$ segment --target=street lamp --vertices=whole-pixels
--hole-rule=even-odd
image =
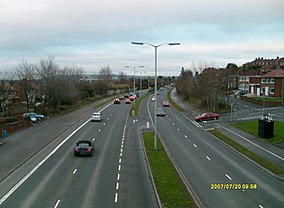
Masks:
[[[154,97],[155,99],[155,107],[154,114],[155,112],[154,123],[154,129],[155,133],[154,138],[154,149],[156,152],[157,146],[157,48],[163,45],[167,45],[171,46],[180,45],[180,43],[164,43],[157,45],[152,44],[145,42],[131,42],[131,44],[136,45],[148,45],[152,47],[154,47],[155,51],[155,91],[154,89],[155,93]]]
[[[144,68],[143,67],[145,66],[132,66],[126,65],[125,68],[131,68],[129,67],[133,68],[134,72],[133,79],[133,95],[135,95],[135,71],[136,67]],[[135,100],[134,98],[134,102],[135,104]]]

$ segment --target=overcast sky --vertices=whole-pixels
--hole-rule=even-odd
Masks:
[[[156,45],[169,42],[180,42],[181,46],[170,46],[164,45],[158,48],[158,74],[163,75],[179,75],[181,67],[189,68],[200,62],[217,67],[224,67],[229,63],[234,63],[240,66],[244,63],[253,60],[257,57],[271,58],[284,57],[284,0],[279,0],[128,0],[0,0],[0,71],[11,70],[18,64],[25,60],[32,63],[38,63],[40,59],[45,59],[52,55],[60,66],[71,66],[75,65],[83,68],[86,73],[98,73],[101,67],[109,66],[114,73],[124,72],[128,74],[133,74],[133,69],[123,67],[127,65],[135,66],[144,65],[143,70],[149,74],[154,72],[154,48],[146,45],[142,46],[132,45],[130,41],[138,41],[150,43]]]

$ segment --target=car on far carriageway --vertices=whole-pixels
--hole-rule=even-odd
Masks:
[[[92,156],[94,151],[94,142],[93,142],[89,140],[81,140],[77,142],[76,143],[74,149],[74,156]]]
[[[215,120],[219,119],[220,115],[221,114],[218,114],[210,112],[207,112],[200,115],[201,116],[196,116],[195,119],[195,121],[200,122],[202,121]]]
[[[165,107],[169,107],[170,106],[169,101],[165,100],[164,102],[163,100],[163,106]]]
[[[157,113],[156,111],[157,115],[158,116],[165,116],[165,110],[164,112],[163,108],[157,108]]]

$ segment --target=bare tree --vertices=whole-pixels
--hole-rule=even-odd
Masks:
[[[64,67],[64,68],[60,70],[58,79],[61,84],[61,88],[60,92],[63,94],[60,97],[60,103],[71,104],[75,100],[81,98],[80,95],[80,78],[83,73],[83,71],[81,68],[74,66],[72,67]]]
[[[37,73],[39,81],[41,93],[40,93],[43,100],[44,105],[47,105],[52,107],[56,109],[59,103],[60,91],[62,85],[58,80],[59,71],[59,67],[55,62],[54,57],[50,57],[47,59],[41,59],[39,64],[36,68]]]
[[[7,110],[7,115],[9,110],[8,105],[8,99],[10,95],[12,87],[11,82],[11,81],[13,78],[13,74],[9,72],[5,71],[4,72],[0,72],[0,92],[1,106],[3,114],[4,117],[5,115],[5,110]]]
[[[112,71],[109,66],[105,66],[107,67],[101,67],[101,69],[99,73],[101,77],[101,79],[106,81],[110,82],[114,81],[112,80],[113,78]]]
[[[35,95],[35,82],[34,84],[35,78],[34,80],[35,72],[35,65],[27,62],[26,60],[22,60],[24,61],[16,67],[15,71],[15,75],[19,81],[19,85],[21,92],[20,92],[23,96],[27,104],[27,111],[29,111],[31,103],[32,102],[33,102]]]
[[[111,89],[113,84],[113,77],[112,72],[109,66],[105,66],[107,67],[102,67],[99,73],[100,75],[100,79],[96,81],[95,85],[95,89],[98,94],[105,95],[107,92],[107,90]]]

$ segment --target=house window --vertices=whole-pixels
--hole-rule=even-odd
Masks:
[[[274,88],[270,88],[269,90],[270,94],[274,94]]]
[[[274,78],[270,78],[270,83],[275,83],[275,79]]]
[[[265,88],[263,86],[261,89],[262,93],[265,93]]]
[[[261,81],[261,83],[265,83],[265,78],[262,78]]]

